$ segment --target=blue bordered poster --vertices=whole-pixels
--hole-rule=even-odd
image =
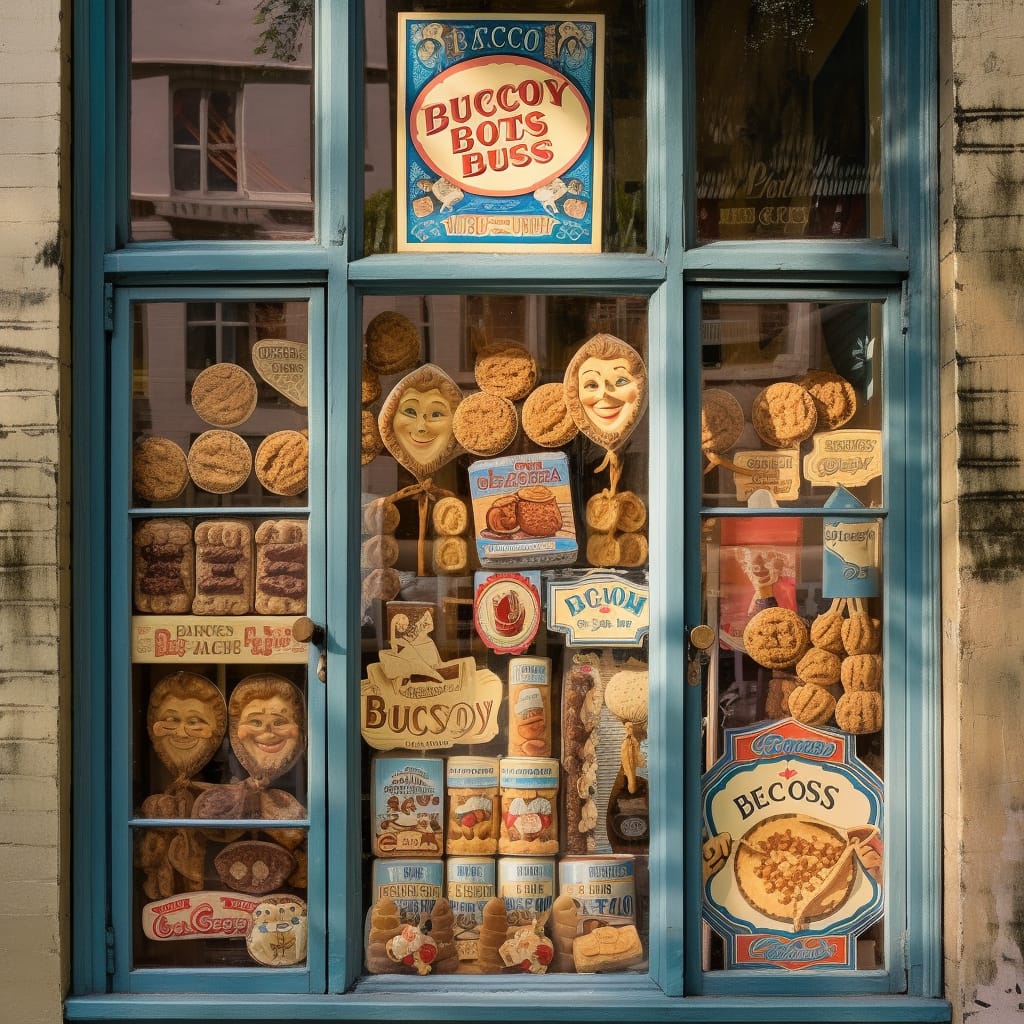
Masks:
[[[600,252],[601,243],[603,80],[603,18],[595,14],[572,20],[538,15],[399,14],[397,169],[398,251]]]

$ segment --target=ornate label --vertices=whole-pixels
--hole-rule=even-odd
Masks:
[[[200,939],[245,939],[252,926],[252,914],[261,900],[232,893],[213,891],[199,891],[176,896],[146,904],[142,909],[142,929],[147,938],[157,941]]]
[[[233,616],[184,616],[133,616],[132,621],[132,660],[136,663],[180,664],[208,662],[226,663],[270,662],[285,664],[304,664],[308,658],[308,645],[295,640],[292,634],[292,619],[279,617]]]
[[[744,503],[756,489],[768,490],[777,501],[792,501],[798,499],[801,481],[798,448],[774,451],[736,451],[732,460],[748,473],[734,473],[737,500]]]
[[[613,573],[598,572],[564,581],[552,580],[547,586],[548,630],[567,634],[566,645],[571,646],[599,645],[609,647],[642,647],[643,638],[649,631],[649,589],[646,583],[639,583]]]
[[[882,451],[881,432],[876,430],[837,430],[813,435],[812,449],[804,458],[804,476],[815,486],[833,486],[859,487],[867,484],[882,473]]]
[[[261,378],[298,406],[306,408],[308,404],[308,344],[293,341],[270,339],[261,339],[252,346],[251,355],[254,366]]]
[[[526,650],[535,638],[541,619],[540,574],[527,572],[522,574],[477,573],[475,578],[474,619],[477,634],[486,645],[497,653],[517,654]]]

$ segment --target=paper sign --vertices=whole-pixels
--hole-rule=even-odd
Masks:
[[[881,523],[877,520],[850,517],[846,519],[824,519],[823,524],[823,537],[822,596],[829,598],[867,598],[877,596],[879,589],[879,567],[881,544]],[[828,500],[825,507],[831,509],[843,509],[864,508],[863,504],[845,488],[839,487]]]
[[[474,624],[478,635],[485,645],[497,653],[518,654],[526,650],[535,638],[541,621],[540,572],[510,573],[477,573],[475,575]]]
[[[599,572],[567,580],[552,580],[547,586],[548,630],[567,634],[566,646],[640,647],[649,630],[650,617],[649,602],[649,589],[646,583],[638,583],[618,574]]]
[[[184,616],[133,616],[132,621],[132,660],[136,663],[181,664],[215,661],[219,663],[268,662],[282,664],[304,664],[308,659],[308,645],[295,640],[292,634],[292,619],[279,617],[233,616]]]
[[[881,432],[876,430],[838,430],[813,435],[812,449],[804,458],[804,475],[814,486],[834,486],[859,487],[867,484],[882,473],[882,455]]]
[[[245,939],[252,926],[252,914],[261,900],[236,894],[216,891],[201,891],[188,893],[149,903],[142,908],[142,928],[146,938],[158,941],[202,939]]]
[[[776,451],[737,451],[732,458],[736,465],[748,471],[744,474],[734,473],[737,500],[745,503],[754,491],[761,489],[768,490],[777,501],[793,501],[798,499],[801,479],[799,449],[785,449]]]

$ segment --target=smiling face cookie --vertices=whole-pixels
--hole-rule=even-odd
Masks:
[[[564,399],[573,420],[582,433],[609,451],[615,451],[625,444],[646,409],[647,401],[647,377],[646,368],[638,352],[629,345],[612,335],[598,334],[584,344],[568,365],[564,380]]]
[[[192,777],[207,764],[219,746],[225,732],[226,720],[225,702],[220,690],[208,679],[194,673],[182,671],[165,678],[155,687],[150,697],[147,714],[147,730],[155,752],[167,769],[178,775]]]
[[[300,691],[288,680],[280,676],[267,674],[247,677],[233,691],[228,704],[229,734],[232,749],[239,762],[252,777],[262,782],[273,780],[286,772],[303,753],[305,740],[304,729],[304,702]]]
[[[423,480],[451,460],[459,450],[454,431],[454,415],[463,398],[461,390],[445,372],[433,364],[428,364],[407,375],[393,388],[381,410],[378,421],[382,440],[389,453],[418,479]]]

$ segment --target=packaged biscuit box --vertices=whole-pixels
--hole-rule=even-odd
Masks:
[[[469,468],[469,480],[479,561],[485,567],[574,564],[577,559],[578,551],[567,456],[560,452],[522,454],[474,462]]]
[[[443,825],[444,762],[439,758],[377,757],[373,759],[371,800],[373,820],[373,852],[379,857],[439,857],[444,854]]]

